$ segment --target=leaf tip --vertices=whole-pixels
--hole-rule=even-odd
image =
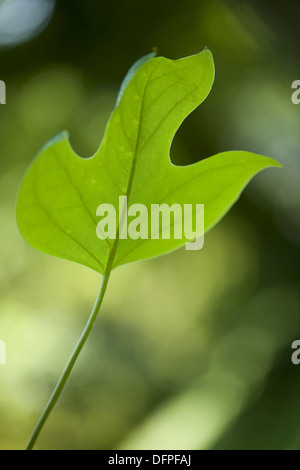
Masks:
[[[276,160],[269,157],[265,157],[267,158],[269,163],[268,164],[267,166],[270,168],[274,167],[274,168],[278,167],[276,168],[283,168],[283,165],[279,162]]]
[[[283,165],[279,162],[275,160],[273,160],[274,162],[275,164],[276,162],[275,166],[279,168],[283,168]]]
[[[213,67],[213,71],[215,75],[215,68],[213,54],[211,50],[206,46],[204,48],[198,55],[202,57],[206,57],[211,64],[211,66]]]

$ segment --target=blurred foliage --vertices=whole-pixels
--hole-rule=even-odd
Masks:
[[[121,268],[113,274],[101,315],[68,385],[38,443],[41,449],[119,449],[123,448],[200,449],[233,449],[300,448],[300,408],[297,398],[300,371],[290,361],[292,340],[300,338],[299,259],[300,226],[299,221],[299,109],[291,103],[291,82],[299,77],[299,2],[289,0],[289,6],[274,4],[269,8],[257,1],[195,0],[164,2],[113,2],[60,0],[51,20],[35,38],[1,50],[0,79],[7,82],[7,105],[0,108],[0,211],[1,233],[0,256],[0,339],[7,343],[7,366],[0,366],[0,449],[22,449],[84,325],[93,303],[101,278],[83,267],[43,255],[28,247],[18,234],[14,211],[17,189],[24,170],[44,143],[63,129],[69,129],[73,148],[84,157],[93,154],[99,145],[107,119],[114,105],[119,85],[129,66],[139,57],[157,47],[160,55],[175,58],[198,52],[208,45],[214,54],[217,75],[213,91],[201,108],[188,118],[174,139],[171,157],[176,164],[187,164],[221,151],[243,148],[278,159],[284,166],[282,171],[270,170],[254,181],[227,218],[206,237],[204,250],[197,252],[179,251],[163,258]]]

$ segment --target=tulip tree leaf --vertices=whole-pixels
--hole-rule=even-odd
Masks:
[[[214,66],[211,51],[205,50],[200,54],[173,61],[162,57],[148,58],[132,71],[123,84],[116,107],[109,120],[101,146],[92,158],[84,159],[77,156],[70,145],[67,133],[63,133],[48,143],[31,165],[21,185],[17,206],[17,219],[20,230],[26,240],[34,247],[49,254],[85,265],[102,274],[107,268],[112,269],[123,264],[161,255],[184,245],[186,240],[139,239],[101,240],[96,236],[96,227],[99,221],[96,212],[100,204],[112,204],[118,212],[119,196],[127,196],[129,205],[136,203],[143,204],[150,210],[150,204],[205,204],[205,231],[209,230],[222,218],[235,202],[247,184],[255,174],[268,167],[280,166],[277,162],[269,158],[242,151],[224,152],[183,168],[170,163],[169,153],[173,137],[182,122],[209,95],[214,79]]]

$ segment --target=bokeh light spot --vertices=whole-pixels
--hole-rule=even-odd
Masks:
[[[5,0],[0,2],[0,48],[6,48],[15,46],[33,37],[41,31],[48,23],[51,18],[55,5],[55,0]]]

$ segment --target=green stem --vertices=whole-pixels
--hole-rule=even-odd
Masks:
[[[105,273],[102,278],[100,289],[91,314],[83,332],[67,364],[52,394],[50,399],[39,420],[34,430],[26,448],[26,450],[32,450],[48,418],[51,412],[55,406],[62,392],[69,377],[81,351],[93,327],[100,309],[107,287],[111,270],[109,265]]]

